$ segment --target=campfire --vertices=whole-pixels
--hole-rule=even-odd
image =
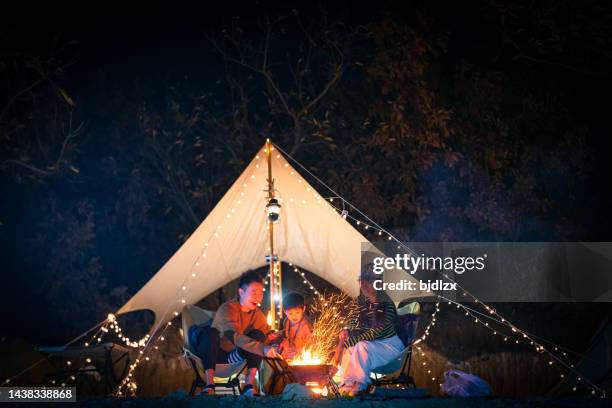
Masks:
[[[302,350],[301,354],[289,362],[290,367],[291,366],[317,365],[323,364],[323,359],[317,354],[313,353],[309,347]]]
[[[292,372],[296,378],[297,381],[310,389],[314,394],[327,395],[327,387],[330,374],[333,374],[334,368],[332,365],[327,364],[323,364],[323,359],[317,354],[312,352],[310,348],[305,348],[301,354],[289,362]]]

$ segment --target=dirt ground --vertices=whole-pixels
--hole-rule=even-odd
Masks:
[[[510,398],[442,398],[404,399],[389,399],[381,401],[355,398],[339,398],[331,400],[323,399],[301,399],[285,400],[282,396],[249,398],[241,396],[221,396],[189,397],[182,392],[178,392],[167,396],[159,398],[132,398],[120,399],[109,397],[100,397],[84,398],[76,403],[70,403],[70,407],[113,407],[117,406],[133,408],[144,407],[171,407],[210,408],[217,407],[290,408],[294,407],[343,408],[397,407],[424,408],[477,408],[481,407],[510,408],[526,407],[535,408],[587,408],[612,407],[612,401],[608,399],[583,397],[564,397],[550,398],[538,397],[514,399]]]

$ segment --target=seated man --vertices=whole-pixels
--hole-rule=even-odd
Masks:
[[[280,346],[280,351],[283,358],[287,360],[291,360],[300,354],[304,347],[309,346],[312,340],[312,325],[304,313],[306,308],[304,298],[301,294],[293,292],[285,296],[283,300],[284,312],[286,318],[284,322]]]
[[[373,280],[382,278],[367,272],[360,277],[360,294],[366,303],[360,308],[358,320],[360,327],[352,331],[342,330],[339,335],[339,344],[331,364],[337,365],[340,360],[340,391],[341,395],[354,396],[367,391],[370,381],[370,375],[371,369],[387,364],[400,355],[404,347],[395,330],[395,323],[397,312],[394,304],[385,292],[375,290],[372,284]]]
[[[243,394],[249,396],[255,395],[256,391],[254,384],[257,371],[263,356],[275,358],[279,356],[274,348],[265,344],[266,337],[270,330],[265,317],[259,306],[263,298],[263,283],[261,278],[255,271],[248,271],[240,277],[238,292],[238,300],[231,300],[221,305],[215,316],[211,326],[202,329],[197,347],[197,354],[201,357],[206,376],[207,385],[203,389],[202,394],[215,394],[214,377],[214,371],[216,363],[234,363],[246,360],[247,364],[246,384],[243,390]]]

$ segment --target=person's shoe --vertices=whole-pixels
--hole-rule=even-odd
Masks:
[[[197,395],[203,396],[210,395],[215,395],[215,385],[213,384],[208,384],[206,385],[205,385],[201,392]]]
[[[350,397],[357,397],[361,395],[369,394],[371,392],[371,388],[368,384],[364,384],[357,382],[353,384],[353,388],[349,394]]]
[[[241,394],[248,397],[252,397],[259,396],[259,394],[252,384],[246,384],[242,389],[242,390]]]
[[[343,383],[339,386],[339,390],[340,396],[350,396],[349,394],[352,392],[354,384],[351,382],[349,383]]]
[[[357,382],[356,381],[348,392],[347,396],[352,397],[363,395],[368,393],[369,389],[368,385],[361,383]]]

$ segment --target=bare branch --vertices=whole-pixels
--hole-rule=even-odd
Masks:
[[[13,96],[11,96],[5,105],[0,112],[0,123],[3,123],[4,118],[7,113],[12,105],[22,96],[27,93],[31,91],[39,85],[47,80],[50,80],[50,75],[46,72],[40,67],[36,67],[35,70],[39,73],[40,77],[29,85],[15,93]],[[69,62],[57,68],[57,71],[61,71],[73,64],[75,62]]]
[[[309,103],[303,109],[299,114],[303,114],[311,110],[311,108],[319,103],[327,94],[339,81],[341,79],[342,75],[344,69],[342,65],[339,65],[336,69],[331,79],[326,84],[322,91]]]
[[[268,68],[268,63],[262,64],[262,68],[258,68],[252,65],[247,63],[243,60],[239,60],[223,50],[214,39],[207,37],[220,54],[227,60],[257,73],[263,77],[279,99],[287,114],[292,117],[296,115],[295,114],[289,105],[286,99],[282,94],[278,85],[273,79]],[[264,60],[267,61],[267,49],[264,49],[265,53],[264,56]]]
[[[47,176],[51,174],[51,172],[46,171],[39,168],[31,165],[22,161],[12,159],[8,159],[2,163],[8,165],[13,164],[24,167],[25,168],[39,174],[43,176]]]
[[[61,162],[63,158],[68,142],[79,134],[83,128],[84,122],[81,122],[78,127],[74,130],[72,130],[72,126],[73,114],[72,109],[69,114],[69,129],[63,142],[60,152],[56,161],[55,167],[59,172]]]
[[[504,30],[500,28],[498,30],[506,43],[511,45],[517,52],[517,55],[512,59],[517,60],[522,59],[541,64],[550,65],[585,75],[607,78],[612,78],[612,75],[602,72],[597,72],[576,67],[562,62],[554,61],[528,55],[523,49],[523,47],[516,41]]]

